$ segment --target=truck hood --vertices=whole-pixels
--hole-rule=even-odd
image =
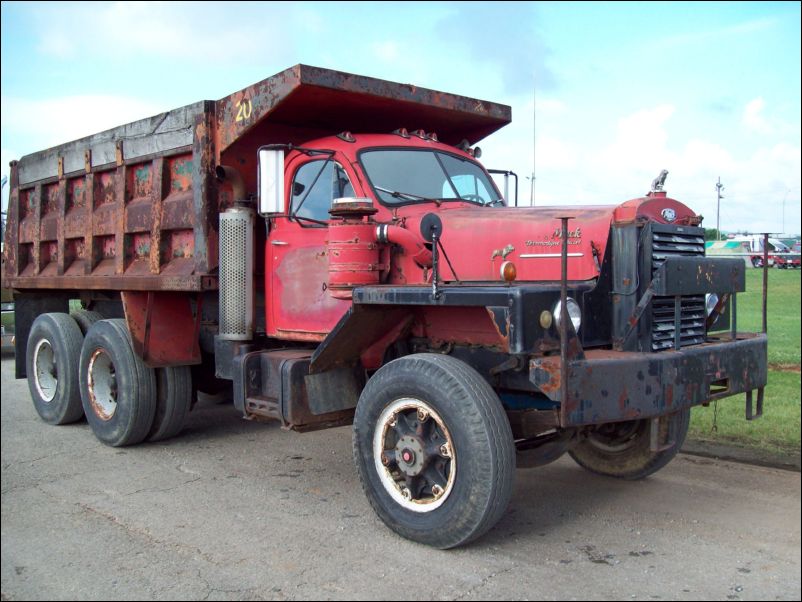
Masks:
[[[443,224],[442,244],[460,281],[501,281],[501,266],[504,261],[513,261],[517,270],[517,281],[555,281],[561,278],[561,217],[570,217],[568,224],[568,279],[574,281],[592,280],[598,276],[607,248],[611,226],[650,221],[678,225],[697,225],[700,220],[691,209],[661,191],[614,206],[563,206],[524,208],[484,208],[442,205],[436,212]],[[406,218],[406,226],[414,232],[420,232],[420,224],[426,213],[411,212]],[[454,276],[444,261],[440,275],[445,280],[453,280]]]
[[[517,281],[552,281],[560,279],[561,225],[560,216],[571,216],[568,225],[568,280],[588,280],[596,278],[606,249],[611,223],[614,217],[615,207],[550,207],[524,208],[449,208],[445,204],[436,212],[443,224],[442,245],[460,281],[501,281],[500,268],[505,261],[512,261],[517,269]],[[405,226],[414,232],[419,232],[424,215],[408,216]],[[455,278],[444,261],[440,272],[443,279],[449,281]]]

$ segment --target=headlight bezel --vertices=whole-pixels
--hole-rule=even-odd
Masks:
[[[582,323],[582,313],[581,308],[575,299],[571,297],[567,297],[566,303],[568,315],[574,327],[575,332],[579,333]],[[559,331],[561,319],[561,300],[558,300],[552,309],[553,321],[555,326]]]

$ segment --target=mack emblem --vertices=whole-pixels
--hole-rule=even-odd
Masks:
[[[671,222],[675,221],[676,217],[676,211],[670,208],[666,208],[661,211],[662,216],[666,221]]]

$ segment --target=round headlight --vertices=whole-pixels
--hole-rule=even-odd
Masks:
[[[708,293],[706,296],[706,314],[708,317],[711,315],[719,301],[718,295],[714,293]]]
[[[581,311],[579,306],[573,298],[567,297],[567,312],[575,331],[578,332],[581,325]],[[554,317],[554,322],[559,330],[560,326],[562,313],[561,301],[558,301],[554,307],[552,313]]]

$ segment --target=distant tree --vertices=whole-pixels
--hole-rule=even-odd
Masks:
[[[718,240],[719,238],[718,234],[719,234],[717,229],[713,228],[705,228],[705,240],[709,241],[710,240]]]

